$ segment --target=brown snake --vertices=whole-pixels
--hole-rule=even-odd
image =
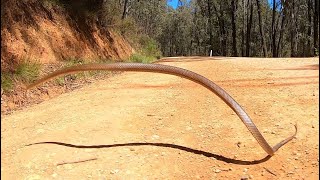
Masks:
[[[205,87],[214,93],[224,101],[239,117],[254,137],[258,142],[261,147],[271,156],[281,147],[290,141],[296,136],[297,130],[297,125],[295,125],[295,133],[291,136],[285,139],[277,144],[273,147],[270,146],[260,132],[251,119],[238,103],[225,91],[220,87],[213,82],[203,76],[188,70],[172,66],[159,64],[152,64],[130,63],[111,63],[109,64],[89,64],[79,65],[58,70],[44,77],[32,84],[27,87],[27,89],[30,89],[57,76],[79,72],[86,71],[100,70],[119,71],[130,71],[147,72],[169,74],[177,76],[188,79]]]

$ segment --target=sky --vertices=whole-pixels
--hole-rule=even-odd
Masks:
[[[175,9],[177,8],[179,2],[177,1],[179,0],[167,0],[167,4]],[[189,2],[193,0],[188,0],[185,2]]]
[[[167,0],[167,4],[174,8],[175,10],[177,8],[178,4],[178,0]]]

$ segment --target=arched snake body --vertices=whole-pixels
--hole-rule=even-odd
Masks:
[[[34,83],[28,86],[27,89],[32,88],[57,76],[79,72],[86,71],[100,70],[109,71],[130,71],[147,72],[168,74],[177,76],[188,79],[205,87],[214,93],[224,101],[239,117],[257,141],[262,148],[271,156],[281,147],[290,141],[294,138],[297,132],[297,127],[295,124],[295,133],[291,136],[285,139],[277,144],[273,147],[270,146],[260,132],[251,119],[238,103],[225,91],[220,87],[213,82],[203,76],[193,72],[185,69],[167,65],[157,64],[126,63],[112,63],[108,64],[86,64],[69,67],[56,71],[40,79]]]

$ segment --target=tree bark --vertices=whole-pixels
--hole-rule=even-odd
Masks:
[[[291,5],[291,28],[290,37],[291,53],[291,57],[296,57],[297,55],[297,20],[295,15],[296,13],[295,0],[292,0]]]
[[[285,22],[286,18],[285,17],[287,16],[283,15],[282,16],[281,25],[280,29],[278,42],[276,48],[276,57],[280,57],[279,56],[281,53],[281,49],[280,49],[281,47],[283,34],[284,30]]]
[[[127,17],[128,5],[128,1],[130,0],[124,0],[124,3],[122,16],[122,20],[126,18]]]
[[[284,32],[284,29],[286,25],[286,21],[287,17],[286,19],[288,12],[287,14],[288,5],[288,1],[282,0],[281,0],[282,8],[280,14],[282,18],[281,19],[281,24],[279,32],[279,37],[278,42],[276,48],[276,57],[279,57],[281,53],[282,44],[282,40]]]
[[[213,9],[218,19],[219,24],[220,36],[221,36],[220,41],[220,49],[222,53],[223,56],[226,56],[227,54],[227,46],[226,33],[225,20],[223,16],[223,11],[224,13],[222,2],[222,0],[220,6],[219,12],[215,4],[212,4]]]
[[[241,46],[241,56],[244,57],[245,55],[245,45],[244,47],[245,43],[245,35],[246,19],[246,0],[243,0],[243,16],[242,20],[243,18],[242,31]]]
[[[271,46],[272,54],[273,57],[276,57],[276,33],[275,22],[276,18],[275,20],[276,12],[276,0],[273,0],[273,6],[272,21],[272,29],[271,27],[272,31],[271,29],[272,35],[272,42]]]
[[[263,52],[263,56],[266,57],[267,55],[267,50],[266,43],[264,37],[263,21],[261,15],[261,9],[260,0],[256,0],[257,7],[258,11],[259,29],[260,30],[261,40]]]
[[[250,12],[247,25],[246,40],[246,57],[249,57],[250,55],[250,49],[251,33],[252,22],[253,16],[253,5],[251,1],[252,0],[248,0],[248,3],[250,7]]]
[[[312,14],[311,12],[313,8],[312,5],[312,0],[308,0],[307,2],[308,6],[308,13],[307,11],[308,17],[308,23],[307,38],[307,57],[310,57],[312,54],[311,40],[312,36],[311,37],[312,27]]]
[[[222,54],[223,56],[227,56],[227,43],[226,38],[227,34],[226,36],[225,22],[223,18],[221,18],[220,21],[220,29],[221,33],[220,31],[222,37],[221,42]]]
[[[314,16],[313,21],[314,21],[313,25],[315,26],[313,26],[314,32],[314,56],[319,55],[319,0],[314,0]]]
[[[233,43],[232,46],[233,50],[232,53],[233,51],[233,56],[236,57],[238,56],[237,50],[237,46],[236,31],[237,27],[236,29],[236,16],[235,18],[236,6],[237,0],[232,0],[231,3],[231,10],[232,26],[232,39]]]
[[[209,33],[210,49],[211,50],[213,50],[213,34],[212,21],[212,17],[211,4],[211,0],[207,0],[207,4],[208,16],[209,30],[208,34]]]

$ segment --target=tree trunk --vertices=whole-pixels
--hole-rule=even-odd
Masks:
[[[287,2],[283,1],[281,1],[282,3],[281,18],[282,16],[281,20],[281,23],[278,42],[276,48],[276,57],[279,57],[280,53],[281,55],[282,42],[283,32],[284,34],[284,29],[286,25],[287,9],[288,3],[287,5],[288,0]]]
[[[258,12],[259,27],[261,38],[261,40],[263,52],[263,56],[266,57],[267,55],[267,50],[266,43],[264,38],[264,34],[263,23],[261,16],[261,9],[260,0],[256,0]]]
[[[276,0],[273,0],[273,6],[272,21],[272,29],[271,27],[272,31],[271,29],[272,37],[272,42],[271,46],[272,54],[273,57],[276,57],[276,31],[275,22],[276,18],[275,20],[276,12]]]
[[[226,56],[227,54],[227,42],[226,38],[227,34],[226,33],[225,20],[223,16],[223,13],[224,11],[222,7],[223,6],[222,4],[223,2],[221,1],[219,12],[218,10],[214,4],[212,4],[212,7],[218,19],[219,25],[219,30],[221,38],[220,39],[220,52],[221,50],[223,56]]]
[[[130,0],[124,0],[124,4],[123,9],[122,19],[125,19],[127,15],[128,7],[128,1]]]
[[[243,21],[242,30],[241,47],[241,56],[244,57],[245,55],[245,45],[244,47],[245,43],[245,31],[246,23],[245,25],[246,19],[246,0],[243,0],[243,19],[242,17]]]
[[[319,55],[319,2],[318,0],[314,0],[314,16],[313,21],[314,21],[313,25],[315,26],[313,26],[314,32],[314,56]]]
[[[295,15],[296,13],[295,0],[292,0],[291,7],[291,28],[290,37],[291,53],[291,57],[296,57],[297,55],[297,20]]]
[[[231,3],[231,10],[232,26],[232,40],[233,56],[236,57],[238,56],[237,50],[237,46],[236,31],[237,27],[236,29],[236,16],[235,18],[236,7],[235,3],[237,3],[237,0],[232,0]]]
[[[250,55],[250,49],[251,33],[252,22],[253,16],[253,5],[251,1],[252,0],[248,0],[248,3],[250,7],[250,11],[249,18],[247,25],[246,40],[246,57],[249,57]]]
[[[308,3],[308,23],[307,38],[307,57],[310,57],[312,54],[311,40],[312,36],[311,38],[312,22],[312,14],[311,12],[313,7],[312,6],[312,0],[308,0],[307,5]]]
[[[276,57],[280,57],[279,56],[281,53],[281,49],[280,49],[281,47],[283,34],[284,30],[285,22],[285,15],[283,15],[281,23],[281,25],[280,29],[278,42],[276,48]]]
[[[223,17],[221,17],[221,18],[220,22],[221,20],[220,26],[222,39],[221,40],[222,55],[225,56],[227,56],[227,47],[226,34],[225,23]]]
[[[208,17],[208,21],[209,25],[208,24],[209,28],[209,32],[207,33],[209,33],[210,49],[211,50],[213,50],[213,34],[212,30],[213,32],[212,23],[212,16],[211,5],[211,1],[209,0],[207,0]]]

